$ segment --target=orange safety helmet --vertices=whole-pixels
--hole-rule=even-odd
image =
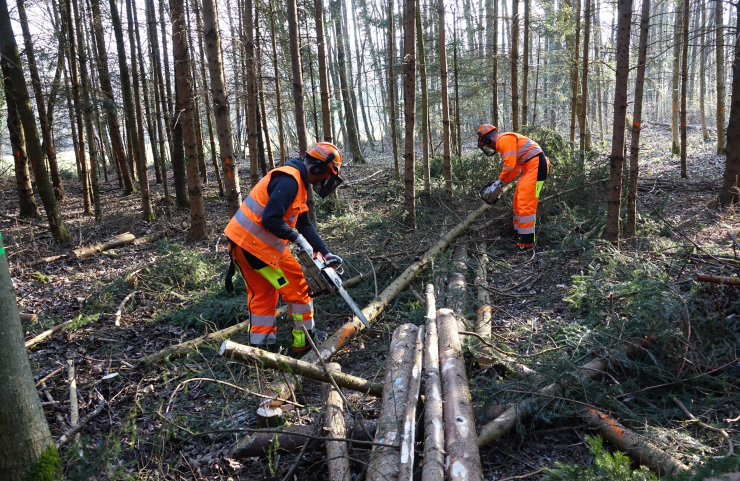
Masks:
[[[493,132],[498,133],[497,127],[490,124],[484,124],[479,127],[477,132],[478,136],[478,140],[477,145],[486,156],[493,156],[495,153],[495,144],[494,139],[492,136]]]
[[[311,167],[311,173],[315,175],[324,175],[328,169],[334,174],[338,174],[342,164],[342,157],[340,152],[336,146],[329,142],[318,142],[306,151],[306,155],[314,160]]]

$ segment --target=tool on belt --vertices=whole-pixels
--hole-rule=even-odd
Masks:
[[[339,273],[332,267],[333,263],[326,262],[322,259],[316,258],[312,258],[306,250],[300,249],[297,253],[297,258],[303,269],[304,276],[309,286],[309,296],[316,297],[339,293],[354,313],[362,322],[366,328],[370,328],[370,324],[360,309],[347,292],[342,286],[341,271]]]

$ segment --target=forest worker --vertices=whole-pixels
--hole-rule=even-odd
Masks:
[[[316,337],[312,299],[309,295],[309,288],[298,262],[289,251],[288,244],[293,243],[313,256],[315,252],[335,268],[341,265],[342,259],[330,252],[310,221],[306,201],[309,186],[322,198],[331,194],[342,181],[338,174],[342,163],[341,153],[333,143],[319,142],[307,151],[304,159],[291,159],[283,166],[270,171],[251,191],[225,229],[225,235],[229,238],[232,263],[227,276],[227,290],[233,290],[230,279],[234,272],[234,263],[239,268],[246,285],[250,318],[250,344],[275,350],[276,336],[276,308],[279,294],[286,303],[293,322],[292,356],[299,357],[310,347],[301,328],[305,327],[315,341]]]
[[[518,174],[523,173],[517,185],[513,200],[513,216],[514,237],[520,250],[524,250],[532,248],[535,242],[535,229],[537,205],[540,193],[549,171],[549,161],[538,144],[532,140],[520,134],[509,132],[500,134],[495,126],[486,123],[478,128],[478,146],[489,158],[499,151],[503,158],[503,167],[498,180],[485,185],[481,190],[479,194],[483,200],[490,204],[494,204],[501,194],[504,186],[513,180]]]

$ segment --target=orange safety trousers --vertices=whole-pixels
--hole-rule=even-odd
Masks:
[[[513,222],[518,247],[533,247],[535,242],[535,235],[536,213],[540,192],[549,172],[549,159],[541,152],[539,155],[531,159],[522,165],[522,175],[518,182],[513,199],[513,209],[514,215]]]
[[[234,243],[230,243],[230,253],[245,282],[248,296],[248,305],[250,320],[250,345],[274,344],[277,332],[276,315],[278,297],[279,295],[288,306],[289,313],[293,322],[293,328],[300,331],[302,326],[309,330],[314,328],[314,315],[312,299],[308,294],[309,287],[297,260],[289,253],[279,260],[277,268],[269,266],[256,270],[250,265],[244,254],[244,250]],[[303,350],[309,346],[294,346],[294,350]]]

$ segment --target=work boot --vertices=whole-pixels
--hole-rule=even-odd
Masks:
[[[305,339],[305,335],[303,331],[293,329],[293,345],[289,355],[294,358],[301,358],[308,352],[312,350],[310,342]],[[311,329],[307,331],[317,348],[327,337],[327,335],[325,331],[315,329]]]

